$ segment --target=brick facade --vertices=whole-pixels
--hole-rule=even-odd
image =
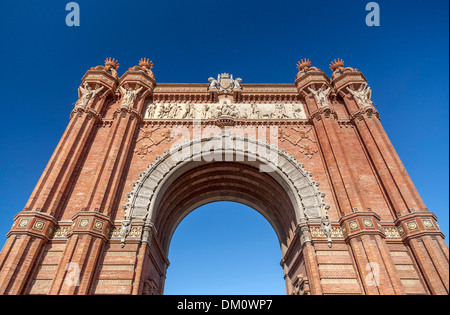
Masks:
[[[116,60],[107,59],[104,66],[92,67],[82,79],[78,101],[71,115],[68,126],[24,209],[17,214],[0,256],[0,294],[162,294],[169,261],[167,257],[172,235],[178,224],[190,211],[208,202],[223,200],[242,202],[261,212],[273,226],[280,242],[287,294],[384,294],[449,294],[449,253],[436,218],[425,206],[383,128],[377,111],[370,102],[370,90],[362,73],[356,69],[345,67],[341,59],[331,63],[333,74],[330,79],[307,60],[299,61],[295,84],[243,84],[226,74],[210,80],[210,84],[157,84],[151,70],[152,62],[144,58],[118,78]],[[196,159],[196,147],[202,153],[209,152],[212,139],[223,145],[231,127],[239,127],[262,130],[256,140],[246,134],[235,139],[236,148],[219,150],[222,159]],[[263,146],[277,161],[273,172],[262,172],[257,167],[270,164],[267,156],[251,149],[252,145]],[[177,161],[175,156],[183,147],[190,152],[190,161]],[[260,134],[269,139],[275,135],[278,146],[260,140]],[[177,132],[187,132],[190,139],[179,141]],[[193,120],[190,111],[203,116],[201,121]],[[214,108],[220,111],[216,116],[211,112]],[[203,134],[195,134],[200,126]]]

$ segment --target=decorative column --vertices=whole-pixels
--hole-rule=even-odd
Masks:
[[[105,66],[98,66],[89,70],[83,78],[79,91],[79,98],[70,116],[70,122],[64,133],[23,211],[17,215],[4,250],[0,255],[0,294],[22,294],[24,280],[28,279],[32,270],[32,263],[41,256],[44,246],[48,241],[50,236],[49,231],[53,233],[63,209],[73,183],[74,176],[86,153],[89,141],[96,132],[96,126],[101,120],[100,114],[104,107],[107,99],[112,93],[117,83],[117,78],[114,74],[118,66],[117,62],[110,58],[105,61]],[[45,233],[36,233],[41,227]],[[25,224],[28,219],[29,225]]]
[[[300,223],[297,227],[296,232],[299,236],[300,240],[300,245],[304,259],[309,285],[310,293],[313,295],[321,295],[323,294],[319,272],[318,268],[318,264],[314,248],[312,244],[310,231],[309,228],[308,223],[305,221]]]
[[[434,216],[425,206],[390,141],[379,120],[379,113],[374,107],[371,98],[371,90],[361,72],[350,67],[344,68],[344,61],[337,59],[329,66],[333,71],[331,84],[339,95],[343,98],[346,107],[362,141],[361,142],[368,155],[373,168],[382,186],[393,211],[393,217],[406,245],[410,248],[431,292],[435,294],[448,294],[449,290],[448,271],[448,248],[443,241],[443,235],[438,229]],[[442,282],[430,281],[436,278],[436,272],[439,276]],[[430,264],[434,265],[436,269],[432,268]],[[421,218],[425,218],[425,224]]]
[[[418,265],[430,292],[436,295],[449,295],[449,263],[448,248],[444,241],[444,235],[440,230],[435,217],[431,212],[421,212],[419,213],[414,213],[400,217],[395,222],[397,229],[405,244],[409,246]]]
[[[27,211],[23,211],[15,216],[13,225],[10,232],[7,235],[8,239],[0,255],[0,295],[18,295],[22,293],[27,279],[35,263],[41,256],[42,250],[53,235],[58,222],[54,217],[44,213]]]
[[[152,61],[141,59],[139,65],[129,69],[121,78],[118,88],[120,95],[120,107],[113,113],[113,122],[109,133],[107,142],[103,149],[94,178],[88,190],[86,205],[73,219],[75,229],[72,233],[64,254],[65,260],[61,262],[59,267],[60,275],[52,285],[52,294],[89,294],[92,288],[94,276],[96,272],[97,264],[103,252],[103,247],[109,238],[106,232],[110,233],[113,225],[112,220],[116,214],[119,207],[117,196],[120,192],[128,169],[127,161],[132,153],[132,148],[139,126],[142,122],[143,113],[147,97],[151,96],[155,83],[154,77],[151,71]],[[80,271],[80,281],[79,286],[65,287],[68,275],[65,266],[71,257],[75,257],[69,262],[76,262]],[[102,222],[103,233],[92,233],[96,227],[95,222]],[[92,229],[85,229],[81,224],[94,224]],[[81,222],[79,217],[84,217]]]
[[[358,212],[342,217],[340,222],[346,241],[350,246],[361,278],[361,282],[367,295],[404,295],[405,293],[385,240],[385,236],[380,225],[380,216],[373,212]]]
[[[349,166],[348,158],[341,147],[342,143],[339,138],[339,128],[337,120],[338,118],[336,113],[332,107],[329,95],[333,93],[328,78],[320,69],[311,66],[311,62],[305,59],[298,63],[298,72],[295,84],[300,93],[305,99],[310,120],[314,127],[323,156],[325,162],[337,201],[340,213],[344,215],[365,207],[361,198],[361,190],[357,181]]]

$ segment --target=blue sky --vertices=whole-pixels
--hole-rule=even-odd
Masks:
[[[372,98],[380,112],[383,125],[428,208],[437,215],[442,229],[448,236],[449,208],[449,146],[449,92],[449,33],[448,0],[422,1],[378,1],[381,9],[381,26],[369,28],[365,23],[367,1],[265,1],[202,1],[134,1],[78,0],[81,10],[81,27],[65,26],[65,5],[70,1],[56,0],[1,0],[0,8],[1,107],[0,130],[0,244],[4,243],[14,215],[23,208],[67,124],[82,76],[90,67],[102,64],[107,56],[120,60],[120,75],[144,56],[152,59],[157,82],[207,82],[208,77],[227,72],[243,78],[243,83],[289,83],[294,81],[297,60],[309,57],[313,64],[330,74],[328,65],[335,57],[344,59],[347,66],[356,67],[364,73],[373,91]],[[175,234],[170,255],[182,255],[183,241],[195,247],[194,254],[202,250],[202,242],[189,242],[204,224],[204,219],[222,218],[228,209],[245,221],[252,212],[228,205],[214,208],[214,215],[202,209],[189,215]],[[226,228],[241,236],[242,244],[247,244],[259,229],[265,229],[268,238],[277,239],[264,221],[254,219],[248,228],[231,221]],[[173,272],[196,273],[201,263],[177,267],[176,259],[171,258],[167,287],[174,291],[177,284],[170,278]],[[273,287],[285,291],[279,267]],[[271,261],[278,266],[281,257],[278,249]],[[259,253],[250,254],[253,246],[247,246],[248,253],[246,263]],[[213,238],[215,234],[206,229],[203,238]],[[224,293],[232,293],[234,287],[223,286]],[[185,259],[199,257],[185,252]],[[223,280],[230,276],[230,272],[222,273]],[[245,270],[238,265],[233,272]],[[202,280],[208,280],[209,275],[205,273]],[[217,283],[209,282],[212,290]],[[222,240],[228,242],[227,235]]]

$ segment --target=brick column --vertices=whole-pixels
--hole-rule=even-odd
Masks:
[[[119,208],[118,202],[121,189],[128,170],[128,162],[132,153],[132,148],[142,117],[147,97],[151,95],[155,83],[154,79],[150,77],[143,71],[136,69],[127,71],[122,77],[118,88],[121,94],[120,107],[115,111],[107,142],[102,151],[102,157],[98,163],[96,173],[87,193],[86,206],[76,215],[81,216],[85,211],[102,215],[109,220],[115,217]],[[103,252],[103,242],[91,235],[89,230],[77,230],[78,237],[72,240],[77,244],[72,246],[78,248],[72,261],[77,263],[82,273],[81,282],[79,288],[73,287],[66,288],[60,283],[64,277],[60,277],[59,283],[55,283],[52,289],[52,294],[89,294],[93,284],[92,280],[96,272],[97,265],[91,263],[98,261]],[[71,257],[73,253],[65,253],[65,257]],[[65,274],[63,265],[60,273]]]
[[[311,236],[309,228],[307,222],[301,222],[297,227],[296,232],[299,236],[300,240],[300,245],[303,257],[304,257],[306,271],[309,284],[310,288],[310,293],[313,295],[323,295],[321,281],[318,268],[318,264],[315,251],[311,241]]]
[[[22,294],[26,282],[29,278],[35,263],[39,258],[45,245],[53,235],[57,222],[55,218],[47,214],[33,211],[24,211],[16,215],[14,224],[7,236],[8,240],[4,247],[0,256],[0,296],[5,294],[14,295]]]
[[[98,91],[92,99],[85,103],[80,99],[71,114],[69,124],[65,131],[40,179],[26,205],[25,209],[34,210],[38,209],[37,211],[50,214],[58,218],[61,212],[76,174],[77,168],[83,160],[87,147],[96,131],[96,124],[101,121],[100,111],[103,111],[107,99],[115,87],[116,83],[115,79],[106,71],[101,71],[89,70],[83,78],[82,86]]]
[[[329,80],[323,72],[315,70],[311,70],[302,76],[297,77],[296,84],[299,91],[305,99],[310,119],[314,127],[318,141],[319,147],[323,154],[323,158],[333,187],[339,208],[341,214],[345,215],[353,212],[354,209],[366,209],[362,197],[361,199],[362,190],[355,175],[349,166],[351,162],[342,147],[342,141],[339,137],[339,128],[337,120],[337,115],[331,106],[331,102],[328,96],[326,96],[326,102],[319,103],[316,97],[311,90],[331,90]]]
[[[342,217],[340,222],[347,243],[350,245],[361,280],[366,294],[373,295],[404,295],[405,293],[385,240],[385,236],[381,229],[380,218],[376,213],[370,212],[358,212]]]
[[[0,257],[0,294],[22,294],[26,283],[32,272],[32,267],[36,260],[41,258],[42,252],[51,235],[37,232],[41,226],[52,233],[57,225],[57,219],[60,215],[71,188],[79,166],[82,162],[86,153],[90,140],[96,132],[96,124],[102,121],[99,112],[103,109],[109,95],[116,83],[115,78],[105,70],[89,70],[83,78],[80,93],[81,98],[77,102],[71,114],[69,123],[48,164],[30,197],[23,211],[18,214],[16,222],[8,235],[9,239]],[[89,98],[83,98],[86,94],[90,94]],[[24,223],[29,221],[30,227]]]
[[[112,230],[113,224],[109,217],[97,212],[89,212],[85,211],[77,213],[73,218],[72,229],[68,237],[68,241],[63,254],[63,258],[58,266],[51,288],[50,294],[55,295],[59,294],[68,295],[78,294],[83,295],[89,294],[92,285],[97,264],[104,245],[107,242]]]
[[[405,244],[409,246],[424,278],[427,286],[432,294],[449,295],[449,276],[448,253],[448,248],[444,241],[444,237],[436,222],[436,218],[431,212],[422,212],[420,213],[413,213],[399,218],[395,223],[400,234]]]
[[[443,240],[444,236],[440,231],[433,231],[433,229],[426,229],[420,233],[417,233],[423,225],[417,220],[408,224],[410,217],[417,216],[420,212],[420,217],[427,216],[426,222],[433,226],[437,226],[433,219],[434,215],[428,211],[405,169],[400,159],[381,124],[378,111],[374,108],[370,98],[371,92],[363,75],[357,70],[345,67],[343,73],[339,76],[334,77],[331,83],[335,90],[343,99],[346,107],[362,141],[361,142],[369,156],[370,161],[384,189],[389,203],[394,211],[393,217],[397,219],[396,224],[401,234],[405,235],[404,240],[405,244],[409,246],[424,277],[430,290],[434,294],[448,294],[448,248]],[[438,275],[441,281],[430,281]],[[413,232],[413,239],[407,232]]]
[[[149,77],[145,72],[141,71],[129,70],[122,76],[119,88],[122,94],[121,105],[115,112],[113,116],[114,119],[108,137],[108,141],[103,150],[102,155],[97,167],[97,171],[94,178],[98,180],[92,182],[88,190],[88,194],[89,198],[86,202],[86,208],[90,210],[98,209],[98,212],[115,215],[117,208],[117,195],[127,170],[127,161],[132,153],[131,150],[142,119],[148,97],[151,97],[155,82],[153,78]],[[137,92],[133,102],[129,103],[124,100],[124,87]]]
[[[162,249],[157,236],[157,232],[154,226],[150,221],[146,221],[143,225],[143,233],[136,263],[135,276],[132,291],[132,295],[147,295],[152,294],[161,295],[164,289],[165,279],[167,269],[170,264],[166,255]],[[125,247],[128,246],[128,241]]]

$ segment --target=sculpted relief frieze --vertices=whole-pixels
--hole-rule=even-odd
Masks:
[[[193,103],[189,102],[183,103],[154,103],[152,102],[148,104],[144,119],[214,119],[225,116],[232,117],[236,119],[307,119],[302,103],[284,103],[280,102],[271,104],[265,103],[233,103],[229,100],[225,99],[217,103]]]

